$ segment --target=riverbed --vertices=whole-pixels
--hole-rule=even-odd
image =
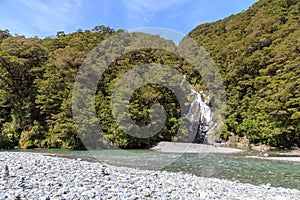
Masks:
[[[133,200],[144,199],[240,199],[299,199],[300,191],[295,189],[287,189],[266,184],[258,186],[251,184],[238,181],[230,181],[225,179],[209,178],[193,175],[195,174],[180,172],[172,172],[164,170],[144,170],[133,168],[119,167],[103,164],[103,161],[92,162],[84,161],[80,158],[74,159],[69,159],[56,156],[64,154],[70,156],[70,152],[64,151],[62,154],[46,152],[47,156],[41,153],[19,152],[0,152],[0,167],[1,171],[0,186],[0,199],[76,199],[129,199]],[[73,155],[86,157],[83,152],[80,153],[72,152]],[[208,154],[204,159],[208,164],[211,157]],[[104,153],[109,157],[109,150]],[[183,157],[191,163],[187,156]],[[195,159],[191,161],[196,165],[200,163],[194,163]],[[116,155],[116,151],[110,153]],[[192,157],[196,158],[194,153]],[[127,153],[122,152],[123,155]],[[210,170],[206,168],[205,171]]]
[[[260,155],[256,152],[245,151],[233,154],[203,153],[167,153],[148,150],[110,150],[88,151],[78,151],[55,149],[48,150],[30,150],[52,156],[57,156],[76,159],[79,158],[87,161],[105,163],[116,166],[142,169],[143,170],[163,170],[171,172],[180,172],[192,174],[199,176],[237,181],[244,183],[250,183],[255,185],[266,184],[276,187],[282,187],[300,190],[300,162],[294,162],[295,160],[300,158],[300,157],[278,157],[278,154],[271,154],[267,157]]]

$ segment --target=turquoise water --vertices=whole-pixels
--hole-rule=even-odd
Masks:
[[[271,184],[271,186],[277,187],[292,188],[300,190],[300,163],[292,162],[275,161],[258,159],[246,157],[247,154],[235,155],[216,155],[210,154],[206,155],[202,154],[183,154],[163,153],[147,150],[117,150],[85,151],[58,150],[52,149],[50,150],[31,150],[34,152],[39,152],[59,156],[71,158],[79,158],[90,161],[107,163],[113,165],[145,169],[163,170],[175,172],[181,171],[194,174],[199,176],[210,177],[214,177],[223,179],[236,180],[246,183],[251,183],[256,185],[265,184]]]
[[[183,171],[195,174],[200,176],[221,178],[233,180],[238,180],[242,182],[256,184],[254,185],[267,184],[271,184],[271,186],[277,187],[292,188],[300,190],[300,163],[264,160],[251,158],[247,158],[243,156],[215,155],[209,155],[204,158],[196,154],[195,155],[189,154],[185,154],[178,160],[171,165],[166,167],[166,170],[173,171]]]

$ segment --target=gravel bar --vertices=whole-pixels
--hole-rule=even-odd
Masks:
[[[60,200],[65,199],[125,199],[133,200],[144,199],[188,199],[192,200],[201,199],[275,199],[300,199],[300,191],[293,189],[277,188],[266,185],[257,186],[250,184],[246,184],[235,181],[224,180],[213,178],[198,177],[194,175],[182,173],[174,173],[163,171],[151,171],[105,165],[98,162],[89,162],[78,159],[69,159],[65,158],[48,156],[38,153],[10,152],[0,152],[0,199],[56,199]]]
[[[160,152],[169,153],[209,153],[228,154],[241,153],[245,151],[237,148],[221,147],[210,145],[202,144],[188,143],[168,142],[160,142],[155,146],[150,149]]]

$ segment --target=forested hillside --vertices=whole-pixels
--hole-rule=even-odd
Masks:
[[[255,4],[248,10],[213,23],[200,25],[190,32],[189,36],[198,41],[210,54],[217,64],[221,73],[226,86],[227,98],[227,105],[226,128],[223,137],[235,134],[241,136],[247,136],[252,142],[259,143],[266,143],[275,146],[289,147],[296,145],[300,146],[300,0],[261,0]]]
[[[91,51],[96,45],[104,39],[115,33],[115,30],[102,26],[98,26],[91,31],[87,30],[83,32],[82,30],[69,34],[62,32],[58,32],[55,38],[47,38],[43,39],[35,38],[26,38],[23,36],[11,36],[8,31],[1,31],[0,40],[0,126],[1,130],[0,139],[0,148],[7,148],[17,146],[24,148],[41,147],[67,147],[81,148],[82,146],[75,129],[72,119],[70,90],[72,89],[76,74],[87,53]]]
[[[263,143],[279,147],[290,147],[300,145],[300,0],[261,0],[246,11],[213,23],[200,25],[188,34],[207,50],[216,63],[222,75],[226,90],[227,102],[226,125],[221,136],[226,139],[231,135],[246,136],[252,143]],[[12,35],[6,30],[0,32],[0,148],[10,148],[16,146],[23,148],[73,148],[80,149],[84,148],[76,131],[72,116],[72,90],[77,72],[86,57],[100,42],[113,35],[120,32],[104,26],[98,26],[91,30],[79,30],[73,33],[67,34],[61,31],[57,33],[56,37],[50,37],[43,39]],[[142,126],[149,123],[149,107],[154,103],[163,104],[167,112],[167,120],[163,129],[156,135],[149,138],[136,138],[122,132],[113,118],[111,111],[111,96],[116,79],[135,65],[146,63],[155,63],[164,64],[175,68],[181,73],[186,75],[187,79],[199,91],[206,88],[199,74],[183,59],[171,53],[155,49],[145,49],[126,54],[116,60],[104,74],[102,80],[99,84],[95,99],[97,116],[100,124],[107,138],[115,145],[123,148],[144,147],[162,140],[177,140],[176,133],[179,126],[182,122],[179,105],[174,94],[165,88],[155,84],[142,87],[133,94],[130,110],[133,115],[132,119]]]
[[[1,31],[0,50],[0,137],[0,148],[9,148],[17,146],[24,148],[73,148],[80,149],[84,148],[73,121],[72,108],[72,90],[78,70],[89,53],[102,41],[115,34],[123,32],[122,30],[116,31],[106,26],[99,26],[91,30],[79,30],[69,35],[59,31],[56,37],[43,39],[35,38],[26,38],[22,36],[11,36],[8,31]],[[186,76],[187,80],[200,90],[206,87],[201,83],[201,77],[185,60],[165,51],[154,49],[145,49],[140,51],[134,51],[124,55],[112,63],[104,74],[98,86],[98,90],[95,97],[97,117],[106,138],[116,146],[124,148],[145,147],[162,140],[166,141],[177,140],[176,136],[177,130],[181,122],[179,104],[173,93],[165,88],[154,84],[146,85],[136,91],[131,99],[130,111],[135,122],[140,125],[145,125],[149,123],[149,107],[156,102],[163,105],[167,112],[167,120],[163,129],[153,137],[147,138],[135,138],[123,132],[112,117],[111,98],[116,80],[134,66],[149,63],[159,63],[174,67]],[[159,36],[155,37],[161,41]]]

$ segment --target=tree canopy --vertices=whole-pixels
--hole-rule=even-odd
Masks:
[[[228,108],[226,118],[227,129],[223,135],[224,138],[234,134],[248,137],[254,143],[262,143],[280,147],[290,147],[295,145],[300,146],[300,86],[300,2],[297,0],[261,0],[247,10],[241,13],[213,23],[200,25],[188,34],[200,43],[210,54],[216,62],[222,75],[226,87]]]
[[[253,143],[267,144],[278,147],[287,147],[300,146],[300,11],[300,2],[296,0],[260,0],[249,9],[239,14],[231,16],[219,21],[200,25],[190,32],[189,36],[201,44],[214,60],[222,76],[225,85],[227,102],[226,125],[220,136],[226,139],[231,135],[246,136]],[[8,30],[0,30],[0,148],[10,148],[16,146],[23,148],[47,147],[52,148],[70,148],[83,149],[84,147],[78,135],[72,116],[72,90],[78,70],[89,53],[102,41],[120,32],[102,25],[89,30],[81,30],[68,34],[62,31],[57,32],[56,37],[42,39],[11,35]],[[135,91],[130,101],[130,110],[133,119],[137,124],[146,125],[149,121],[149,108],[156,103],[162,104],[167,112],[167,121],[162,130],[154,136],[147,138],[136,138],[124,133],[114,120],[111,109],[111,98],[114,85],[119,77],[136,65],[147,63],[156,63],[168,65],[186,75],[186,79],[199,91],[208,89],[201,77],[186,60],[172,53],[158,49],[143,49],[128,53],[114,61],[105,72],[102,79],[99,83],[95,99],[97,118],[91,120],[98,120],[106,136],[114,145],[124,148],[141,148],[163,140],[178,140],[176,132],[181,123],[179,103],[173,93],[165,87],[153,84],[148,84]]]

